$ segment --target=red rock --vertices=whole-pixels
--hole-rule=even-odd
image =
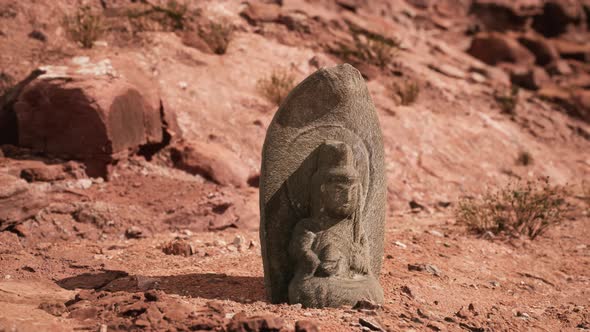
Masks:
[[[491,33],[483,33],[479,34],[473,39],[469,49],[467,51],[468,53],[477,58],[490,65],[495,65],[504,62],[521,64],[526,65],[531,65],[534,63],[535,59],[534,55],[523,46],[519,44],[517,40],[509,35],[493,32]]]
[[[285,323],[283,319],[275,316],[269,315],[268,314],[259,316],[247,317],[243,314],[236,314],[227,327],[227,332],[278,332],[285,327]]]
[[[474,0],[470,10],[479,20],[487,30],[503,31],[508,30],[518,30],[526,27],[532,21],[532,17],[542,13],[543,0]]]
[[[165,244],[162,248],[162,250],[165,254],[170,255],[178,255],[187,257],[192,255],[193,254],[193,250],[192,246],[188,242],[181,240],[175,240]]]
[[[584,89],[575,90],[572,95],[573,101],[577,108],[577,112],[579,117],[587,122],[590,122],[590,90]]]
[[[336,4],[345,9],[354,12],[356,12],[361,5],[362,5],[364,1],[362,0],[336,0]]]
[[[549,87],[544,87],[538,91],[538,95],[542,98],[556,103],[562,106],[568,113],[585,121],[590,123],[590,90],[580,89],[570,91],[564,88],[555,86],[547,86]]]
[[[57,181],[67,179],[78,179],[86,177],[84,166],[72,161],[63,164],[49,165],[44,164],[41,166],[28,167],[21,170],[20,177],[29,182],[37,182],[35,181],[48,182]]]
[[[0,231],[16,225],[36,215],[40,210],[49,205],[46,195],[28,184],[23,180],[7,174],[0,173]]]
[[[249,177],[250,171],[239,158],[235,154],[219,144],[215,143],[210,143],[192,142],[191,144],[185,143],[179,143],[171,148],[171,156],[174,166],[189,173],[201,175],[206,179],[218,184],[226,186],[231,185],[237,187],[245,186]]]
[[[590,44],[586,43],[582,44],[566,40],[560,39],[552,39],[551,42],[554,46],[560,55],[564,58],[572,59],[584,62],[590,60]]]
[[[522,87],[526,89],[533,90],[539,90],[542,86],[546,86],[551,84],[551,80],[549,76],[543,68],[537,67],[531,68],[521,68],[511,71],[511,79],[512,83]]]
[[[201,38],[197,32],[193,31],[185,31],[182,35],[182,43],[187,46],[195,48],[201,51],[202,52],[209,54],[214,54],[214,53],[210,46]]]
[[[250,2],[244,11],[241,12],[241,16],[245,18],[251,25],[256,25],[262,22],[275,22],[279,21],[281,7],[275,4],[267,3]]]
[[[295,332],[318,332],[321,330],[320,329],[317,323],[312,321],[306,320],[300,320],[302,321],[297,321],[295,325]]]
[[[530,51],[534,54],[535,58],[535,62],[537,65],[544,66],[559,59],[559,55],[557,51],[554,46],[543,37],[538,35],[532,34],[526,34],[519,37],[518,41]]]
[[[569,24],[579,24],[584,15],[582,6],[579,1],[547,0],[544,4],[542,13],[534,17],[534,20],[532,26],[536,31],[548,37],[555,37],[566,32],[567,32]]]
[[[551,63],[546,66],[547,72],[552,75],[570,75],[574,72],[573,71],[571,67],[568,63],[567,61],[560,59]]]
[[[143,96],[141,90],[122,77],[116,77],[108,61],[73,68],[51,67],[45,68],[48,72],[34,80],[23,89],[14,105],[14,110],[17,116],[19,145],[31,148],[36,151],[66,159],[82,160],[87,166],[87,173],[92,176],[107,176],[107,164],[122,157],[127,156],[129,152],[137,152],[142,145],[159,143],[163,141],[163,124],[159,104],[155,105]]]

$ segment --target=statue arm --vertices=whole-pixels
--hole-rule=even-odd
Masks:
[[[305,220],[301,220],[295,227],[289,246],[289,253],[292,259],[297,262],[297,269],[302,271],[306,275],[313,275],[320,263],[320,261],[317,255],[311,248],[315,239],[315,234],[304,227]]]

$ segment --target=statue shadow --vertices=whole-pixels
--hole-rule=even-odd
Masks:
[[[97,273],[86,273],[62,279],[56,282],[61,287],[68,290],[83,289],[94,289],[98,291],[119,292],[143,292],[151,289],[160,290],[168,294],[176,294],[184,296],[220,300],[229,300],[244,303],[259,301],[265,301],[264,281],[262,277],[236,276],[214,273],[195,273],[182,275],[164,276],[152,276],[130,275],[122,271],[109,270]]]

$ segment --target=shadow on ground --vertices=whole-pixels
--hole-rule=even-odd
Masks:
[[[152,289],[162,290],[166,293],[192,297],[199,297],[208,299],[229,300],[244,303],[258,301],[265,301],[264,290],[264,282],[262,277],[238,276],[211,273],[199,274],[198,273],[172,276],[131,276],[122,271],[104,271],[97,273],[86,273],[56,281],[58,285],[68,290],[81,289],[92,289],[113,292],[140,292]]]

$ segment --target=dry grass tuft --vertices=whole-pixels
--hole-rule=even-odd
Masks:
[[[270,101],[279,106],[288,94],[296,85],[295,76],[290,70],[282,69],[275,69],[268,77],[261,79],[257,82],[257,87],[260,93]]]
[[[92,48],[94,42],[102,36],[105,30],[103,18],[101,14],[94,11],[89,6],[85,6],[79,8],[76,14],[64,16],[62,24],[69,38],[78,43],[84,48]]]
[[[356,30],[352,30],[353,44],[351,45],[339,44],[337,48],[332,50],[332,53],[346,61],[352,63],[364,62],[373,65],[375,65],[383,69],[389,64],[393,63],[398,54],[401,43],[399,40],[385,38],[379,35],[364,32]]]
[[[416,81],[412,80],[406,80],[401,83],[397,82],[392,83],[391,89],[393,90],[394,98],[400,104],[406,106],[413,104],[417,99],[419,95],[420,91],[420,85]]]
[[[457,221],[476,233],[483,234],[487,232],[491,232],[496,235],[504,235],[516,237],[525,236],[534,239],[545,232],[548,228],[557,224],[564,219],[566,190],[561,187],[551,186],[546,178],[541,180],[512,184],[493,192],[488,192],[481,199],[464,200],[460,202],[456,212]]]
[[[215,22],[210,22],[208,26],[199,29],[199,35],[209,46],[213,52],[220,55],[225,53],[230,42],[232,38],[234,30],[235,30],[234,26],[229,23],[223,22],[219,23]]]

